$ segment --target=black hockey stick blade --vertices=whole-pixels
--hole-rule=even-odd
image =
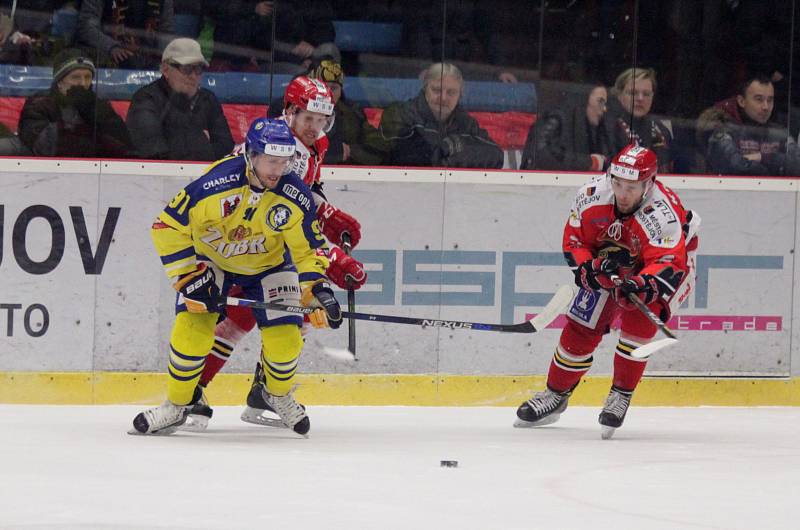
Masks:
[[[354,360],[356,357],[356,336],[355,319],[349,319],[348,324],[348,350],[352,353]],[[348,311],[352,313],[355,312],[355,291],[352,286],[352,280],[348,278],[347,283],[348,287],[347,291]],[[341,235],[342,243],[342,247],[345,253],[350,257],[352,249],[350,234],[346,232]]]
[[[533,333],[545,328],[566,308],[574,295],[574,291],[571,286],[565,285],[560,287],[542,311],[533,320],[515,324],[494,324],[453,320],[420,318],[346,311],[342,312],[344,318],[369,321],[450,329],[462,329],[480,331],[489,331],[515,333]],[[220,299],[223,304],[230,306],[239,306],[288,312],[298,314],[309,314],[317,309],[307,307],[288,305],[276,302],[266,302],[230,297]]]

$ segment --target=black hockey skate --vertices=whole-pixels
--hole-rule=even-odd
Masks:
[[[548,388],[542,392],[536,393],[532,398],[522,404],[517,410],[517,419],[514,424],[515,427],[520,428],[538,427],[551,424],[556,422],[567,407],[569,397],[572,390],[561,393],[556,392]]]
[[[259,361],[256,367],[251,388],[247,397],[247,406],[239,418],[245,422],[260,425],[281,428],[291,428],[299,434],[305,435],[310,428],[310,423],[305,413],[305,406],[297,403],[291,395],[278,397],[270,395],[266,390],[266,380],[262,365]],[[281,400],[287,397],[291,398],[292,402],[300,408],[303,417],[298,419],[291,425],[284,420],[284,415],[277,411],[274,405],[275,399]],[[287,408],[286,414],[294,416]]]
[[[197,403],[192,406],[187,417],[186,421],[182,427],[181,425],[181,430],[196,432],[201,432],[206,430],[210,419],[213,415],[213,410],[209,405],[204,393],[202,385],[197,385],[201,390],[201,396]]]
[[[620,427],[623,423],[632,397],[632,391],[625,391],[612,386],[612,388],[607,398],[604,406],[599,416],[599,422],[601,426],[601,435],[602,439],[610,439],[613,435],[616,429]]]
[[[197,386],[192,401],[186,405],[177,405],[168,400],[158,407],[152,408],[139,413],[133,420],[133,429],[128,431],[129,434],[140,435],[167,435],[172,434],[185,423],[187,417],[193,405],[199,401],[202,396],[202,390]]]

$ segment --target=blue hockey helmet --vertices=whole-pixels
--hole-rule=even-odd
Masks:
[[[296,145],[294,135],[286,122],[278,119],[258,118],[252,122],[245,139],[245,149],[248,154],[264,154],[282,157],[294,156],[296,151]]]

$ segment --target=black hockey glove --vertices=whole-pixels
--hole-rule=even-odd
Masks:
[[[187,308],[187,312],[194,313],[219,312],[219,301],[220,291],[215,282],[215,275],[213,270],[204,263],[200,263],[197,270],[191,272],[180,276],[174,286],[175,289],[182,294]]]
[[[333,292],[328,283],[322,280],[319,280],[312,285],[304,289],[301,298],[301,304],[306,307],[321,307],[309,315],[309,319],[313,327],[318,328],[324,328],[329,327],[333,329],[338,329],[342,323],[343,318],[340,305],[336,299]]]
[[[616,273],[618,266],[613,260],[607,259],[595,258],[584,262],[574,271],[575,277],[575,283],[577,286],[587,290],[613,290],[616,286],[609,275]]]

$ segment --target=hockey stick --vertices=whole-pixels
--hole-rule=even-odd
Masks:
[[[644,303],[635,293],[629,293],[627,296],[629,301],[633,303],[648,319],[653,324],[669,338],[677,340],[676,336],[658,316],[651,310]],[[621,286],[624,282],[617,274],[611,274],[610,277],[613,283],[617,286]]]
[[[654,325],[665,334],[667,338],[654,341],[634,349],[631,353],[633,357],[642,359],[648,357],[657,351],[678,342],[676,335],[672,331],[653,311],[649,309],[635,293],[628,293],[628,298],[648,319]],[[615,285],[619,286],[625,282],[617,275],[613,273],[610,277]]]
[[[355,360],[356,356],[356,338],[355,319],[349,319],[348,326],[348,349],[352,354]],[[355,313],[355,291],[352,286],[353,280],[348,277],[347,282],[348,287],[347,292],[348,309],[350,313]],[[341,235],[342,243],[342,247],[346,255],[350,256],[352,249],[350,234],[345,232]]]
[[[342,312],[343,318],[380,322],[412,325],[450,329],[463,329],[481,331],[489,331],[515,333],[534,333],[543,329],[553,321],[566,307],[573,298],[574,292],[572,286],[564,285],[559,288],[549,302],[539,314],[531,320],[515,324],[492,324],[452,320],[419,318],[345,311]],[[288,305],[275,302],[266,302],[230,297],[220,297],[219,302],[225,305],[234,306],[250,307],[256,309],[265,309],[300,314],[311,314],[316,308]]]

